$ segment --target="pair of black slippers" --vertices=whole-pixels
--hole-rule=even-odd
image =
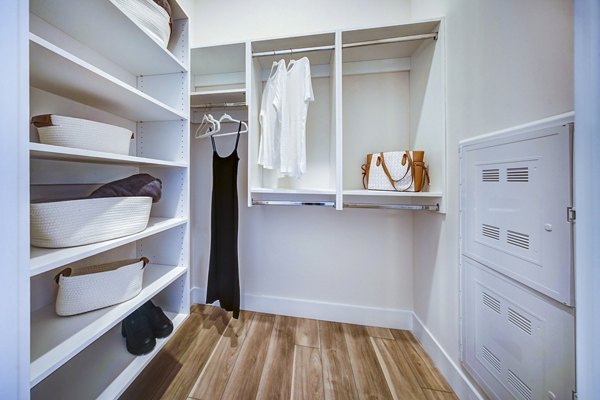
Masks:
[[[156,306],[150,301],[148,301],[127,317],[122,322],[122,334],[126,339],[126,347],[129,353],[136,355],[142,355],[151,352],[154,348],[156,344],[156,338],[163,338],[169,336],[173,330],[173,326],[172,322],[164,313],[160,307]]]

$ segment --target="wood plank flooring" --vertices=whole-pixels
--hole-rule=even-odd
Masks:
[[[213,306],[194,305],[190,317],[149,365],[123,394],[122,399],[160,399],[205,400],[236,399],[350,400],[357,399],[456,400],[457,398],[411,332],[406,331],[272,315],[242,311],[238,320],[232,319],[231,314]]]

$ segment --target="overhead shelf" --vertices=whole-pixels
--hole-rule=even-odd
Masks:
[[[30,386],[33,387],[102,335],[132,312],[186,272],[186,268],[181,266],[172,266],[149,264],[145,267],[142,291],[133,299],[113,306],[77,315],[65,317],[56,316],[53,303],[31,314],[31,349]],[[124,344],[120,344],[119,350],[126,352]]]
[[[170,107],[135,88],[134,88],[39,37],[30,32],[30,85],[35,87],[111,113],[133,121],[158,121],[187,119],[187,115]]]
[[[125,14],[119,8],[113,1],[105,0],[99,1],[45,0],[32,0],[30,4],[31,12],[123,68],[136,76],[186,72],[188,68],[169,51],[165,49],[153,38],[146,33]],[[180,8],[177,4],[178,14],[182,13]],[[175,18],[183,18],[176,14]]]
[[[30,155],[32,159],[71,161],[102,164],[123,165],[146,166],[169,167],[187,167],[187,163],[161,160],[102,152],[66,147],[49,145],[37,143],[30,143]]]
[[[33,276],[46,272],[63,265],[77,261],[123,245],[150,236],[186,223],[188,219],[182,218],[158,218],[152,217],[149,221],[147,228],[143,231],[136,234],[115,239],[86,245],[66,248],[51,249],[34,247],[30,247],[30,275]]]
[[[128,353],[125,347],[125,341],[120,332],[120,326],[115,326],[70,360],[70,362],[46,378],[31,390],[31,399],[47,399],[50,395],[51,399],[82,399],[86,398],[107,399],[114,399],[119,397],[144,368],[158,353],[181,326],[189,314],[164,312],[172,320],[174,327],[173,332],[169,337],[156,340],[156,345],[153,351],[146,355],[136,356]]]
[[[191,107],[196,106],[229,103],[241,103],[246,101],[246,93],[245,88],[235,88],[233,89],[205,90],[192,92],[190,99],[191,99],[190,103]]]

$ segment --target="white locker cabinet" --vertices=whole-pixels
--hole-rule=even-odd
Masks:
[[[573,289],[572,244],[572,172],[571,168],[572,114],[566,114],[461,142],[460,212],[461,216],[461,347],[463,365],[492,398],[525,400],[570,399],[575,387],[575,359]]]
[[[549,302],[541,295],[522,286],[467,257],[463,257],[464,289],[463,297],[464,303],[463,340],[464,364],[467,369],[494,399],[542,400],[557,399],[570,399],[575,388],[574,357],[574,317],[572,309]]]
[[[461,148],[463,168],[462,184],[463,226],[464,243],[463,254],[492,268],[562,303],[573,305],[572,228],[568,212],[572,205],[571,160],[571,125],[567,123],[470,143]]]

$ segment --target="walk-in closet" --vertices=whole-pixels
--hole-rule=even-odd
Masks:
[[[6,319],[1,342],[0,399],[342,399],[438,399],[593,400],[598,392],[599,357],[597,248],[598,152],[598,47],[600,10],[594,0],[471,2],[464,0],[308,0],[304,2],[187,0],[9,0],[2,2],[3,91],[0,96],[5,114],[0,163],[5,184],[0,211],[5,287],[0,297]]]

